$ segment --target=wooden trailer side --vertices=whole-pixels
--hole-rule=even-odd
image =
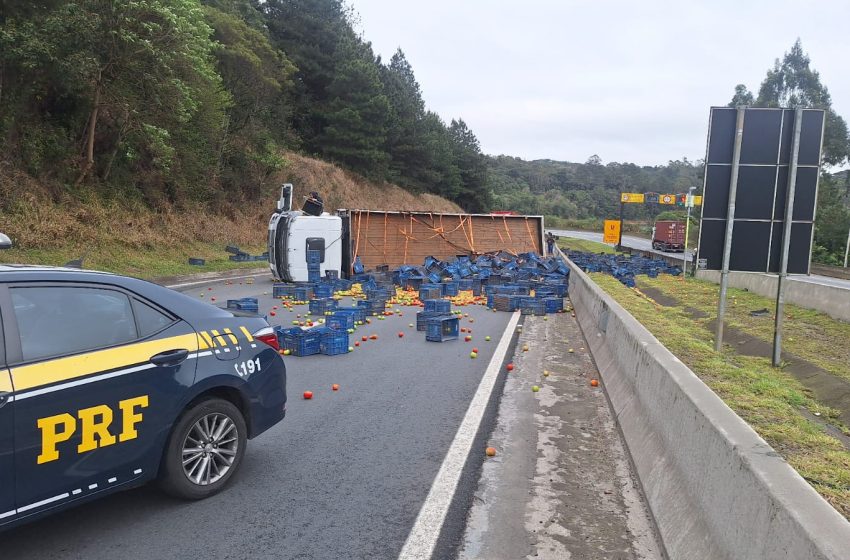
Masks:
[[[349,214],[350,226],[350,243],[352,259],[359,256],[366,269],[373,269],[379,265],[388,264],[391,269],[404,264],[421,265],[427,256],[433,256],[442,260],[450,259],[462,254],[474,255],[502,250],[515,254],[526,252],[543,253],[543,218],[539,216],[517,216],[452,214],[350,210]]]

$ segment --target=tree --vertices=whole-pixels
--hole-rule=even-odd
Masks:
[[[739,84],[735,86],[735,93],[732,99],[728,105],[729,107],[748,106],[752,106],[754,103],[754,96],[744,84]]]
[[[487,188],[487,162],[481,151],[478,139],[462,119],[453,120],[449,128],[449,134],[453,144],[454,160],[459,171],[462,185],[462,190],[453,200],[469,212],[482,212],[491,205],[490,194]]]
[[[830,165],[840,165],[850,157],[850,143],[846,121],[832,110],[831,97],[827,88],[821,83],[819,73],[810,67],[810,58],[804,52],[798,38],[790,51],[786,53],[781,61],[777,59],[760,86],[755,106],[762,107],[817,108],[826,110],[826,125],[824,133],[824,162]]]
[[[390,104],[390,111],[387,130],[387,150],[390,156],[389,178],[416,190],[427,190],[426,177],[430,164],[423,137],[423,129],[425,114],[425,107],[420,88],[415,78],[412,68],[401,49],[398,49],[387,66],[383,66],[381,74],[385,92]]]
[[[335,71],[335,77],[328,87],[329,104],[325,117],[327,125],[319,136],[319,144],[324,155],[372,179],[383,179],[386,174],[389,157],[385,150],[386,138],[386,124],[389,113],[389,102],[383,91],[376,62],[370,46],[350,41]]]

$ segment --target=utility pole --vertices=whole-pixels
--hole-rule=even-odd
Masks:
[[[624,225],[624,213],[625,203],[621,200],[620,212],[619,216],[620,226],[618,243],[616,249],[618,251],[622,252],[622,240]]]

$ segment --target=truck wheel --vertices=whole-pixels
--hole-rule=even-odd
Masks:
[[[187,500],[199,500],[213,495],[222,490],[241,465],[247,441],[247,427],[242,414],[238,408],[228,401],[216,397],[199,402],[185,411],[173,428],[165,451],[160,482],[161,488],[170,495]]]

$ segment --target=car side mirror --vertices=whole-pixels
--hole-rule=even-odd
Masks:
[[[10,238],[6,235],[2,233],[0,233],[0,250],[8,249],[12,248],[12,242]]]

